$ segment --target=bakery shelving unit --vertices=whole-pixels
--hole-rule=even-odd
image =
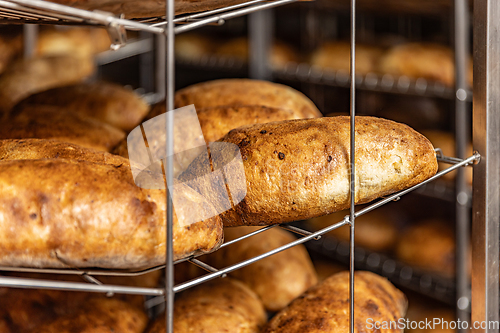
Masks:
[[[497,64],[500,43],[485,43],[496,39],[499,22],[495,19],[500,17],[500,5],[493,0],[476,0],[478,10],[475,19],[475,67],[474,114],[475,120],[474,137],[478,152],[466,158],[439,157],[439,160],[453,165],[418,185],[380,200],[356,212],[352,203],[350,216],[319,231],[311,232],[287,225],[278,226],[303,236],[292,242],[256,257],[222,269],[216,269],[205,264],[194,257],[184,259],[210,272],[199,278],[174,286],[173,281],[172,232],[172,214],[171,203],[167,195],[167,265],[150,269],[166,268],[166,288],[141,288],[102,284],[97,277],[104,275],[119,275],[126,276],[143,274],[149,271],[131,272],[101,270],[61,269],[39,269],[0,267],[1,271],[22,272],[31,272],[80,275],[86,282],[77,283],[13,277],[0,277],[0,286],[23,288],[37,288],[108,293],[142,294],[157,297],[148,302],[151,306],[166,300],[167,331],[172,333],[173,315],[173,297],[176,293],[214,278],[224,276],[230,272],[301,243],[318,238],[325,233],[345,225],[350,225],[351,233],[349,252],[352,274],[355,256],[353,235],[355,218],[401,197],[433,181],[446,173],[481,160],[474,176],[474,217],[473,250],[478,259],[474,261],[473,278],[473,320],[498,319],[498,225],[500,205],[498,189],[498,174],[489,170],[497,170],[500,159],[496,134],[500,126],[497,113],[499,103],[492,92],[500,87]],[[223,24],[227,19],[287,4],[297,0],[279,0],[268,2],[261,0],[250,1],[242,4],[200,13],[174,17],[173,0],[167,0],[166,16],[147,20],[130,20],[105,13],[86,11],[39,0],[0,0],[0,23],[67,24],[87,24],[107,27],[116,47],[126,45],[126,30],[138,30],[156,34],[158,58],[156,67],[158,90],[166,100],[168,110],[173,110],[174,76],[174,55],[173,48],[174,34],[185,32],[208,24]],[[354,75],[354,50],[352,48],[350,82],[352,123],[355,115],[355,94],[357,81]],[[173,151],[172,120],[167,117],[167,157]],[[355,0],[351,0],[351,43],[355,46],[355,21],[356,5]],[[229,246],[235,242],[274,227],[268,226],[221,246]],[[172,183],[172,158],[167,158],[167,182]],[[351,322],[351,332],[353,332],[353,302],[350,296]],[[354,127],[351,131],[351,147],[354,147]],[[264,42],[258,49],[262,58],[265,46]],[[169,29],[166,22],[173,22],[173,28]],[[354,195],[354,182],[352,182],[351,195]],[[351,282],[351,296],[354,290]]]

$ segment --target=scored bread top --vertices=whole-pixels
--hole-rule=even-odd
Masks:
[[[350,126],[349,117],[331,117],[327,118],[294,120],[246,126],[231,131],[219,141],[235,144],[240,148],[246,179],[230,179],[234,186],[244,188],[246,182],[246,197],[232,209],[222,214],[225,226],[248,225],[263,225],[288,222],[323,215],[349,207],[349,174]],[[435,174],[437,170],[437,162],[432,144],[423,136],[406,125],[379,118],[358,116],[356,120],[356,204],[365,203],[377,198],[409,187],[419,183]],[[179,175],[179,181],[199,179],[191,185],[204,195],[220,193],[221,189],[215,189],[213,184],[200,177],[206,156],[198,156],[183,174]],[[212,161],[214,168],[228,164],[233,155],[212,147],[210,156],[221,156],[220,161]],[[237,174],[228,168],[226,174]]]

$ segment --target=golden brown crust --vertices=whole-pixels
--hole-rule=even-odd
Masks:
[[[131,333],[142,333],[146,327],[148,322],[146,314],[142,310],[117,299],[109,299],[95,298],[87,301],[73,314],[59,317],[47,324],[38,326],[35,331],[38,333],[71,333],[75,332],[86,333],[112,333],[116,332]]]
[[[266,321],[266,315],[263,306],[255,294],[241,282],[227,278],[208,282],[202,285],[186,291],[175,301],[174,312],[174,331],[177,333],[198,332],[229,333],[258,333]],[[164,316],[159,316],[149,331],[149,333],[160,333],[165,332],[165,320]]]
[[[317,283],[316,273],[307,251],[303,245],[299,245],[269,257],[235,271],[231,276],[245,283],[258,295],[267,310],[272,312],[279,311],[310,287]],[[217,268],[223,268],[257,256],[289,243],[297,238],[282,229],[274,228],[223,248],[200,259]],[[226,228],[224,232],[226,241],[233,240],[257,229],[256,227],[237,227],[235,228]]]
[[[176,108],[192,104],[198,109],[217,106],[228,105],[259,105],[279,108],[288,109],[295,113],[299,118],[314,118],[321,117],[321,113],[309,99],[301,93],[289,87],[283,85],[265,81],[245,79],[222,79],[196,84],[180,90],[175,93],[175,106]]]
[[[126,131],[131,130],[139,124],[142,119],[146,116],[149,110],[149,105],[131,90],[117,84],[105,82],[96,82],[88,84],[80,84],[56,88],[32,95],[18,104],[14,109],[12,113],[16,113],[16,109],[21,109],[28,105],[45,105],[58,107],[69,113],[75,113],[93,118],[104,122]]]
[[[39,32],[35,53],[38,56],[69,55],[79,57],[90,57],[100,52],[109,50],[111,43],[108,33],[105,29],[95,28],[71,27],[73,28],[56,29],[46,28]]]
[[[185,33],[178,35],[175,39],[175,52],[176,58],[188,61],[191,60],[199,60],[204,56],[212,53],[213,43],[208,37],[195,33]]]
[[[316,119],[293,120],[246,126],[230,131],[221,141],[235,144],[240,148],[246,179],[231,179],[235,186],[246,187],[246,197],[232,209],[221,214],[225,226],[276,224],[314,217],[349,208],[348,191],[349,183],[348,168],[349,164],[350,128],[349,117],[328,117]],[[432,144],[423,136],[405,125],[378,118],[358,116],[356,122],[356,204],[365,203],[385,195],[413,186],[434,175],[437,169],[437,162]],[[223,191],[199,176],[205,171],[200,167],[206,164],[206,156],[199,156],[178,179],[182,181],[199,179],[191,184],[201,193],[214,195]],[[210,154],[224,156],[225,152],[212,149]],[[216,207],[220,212],[225,210]]]
[[[136,269],[155,266],[165,262],[165,190],[139,188],[134,182],[129,161],[121,157],[74,146],[61,149],[61,144],[55,141],[31,140],[27,144],[22,141],[4,143],[10,148],[14,145],[27,152],[25,157],[34,160],[6,160],[0,161],[2,195],[0,199],[0,240],[0,264],[8,266],[59,267],[95,267],[129,269]],[[174,216],[174,257],[178,259],[197,253],[204,253],[214,249],[223,241],[222,225],[212,206],[193,190],[179,183],[176,189],[176,204]],[[215,217],[191,224],[183,223],[189,220],[196,219],[199,213]],[[10,154],[7,158],[20,157],[24,153]]]
[[[13,59],[17,56],[22,52],[23,43],[21,34],[13,37],[5,36],[0,36],[0,74],[4,72],[8,67]]]
[[[453,86],[454,82],[454,61],[452,49],[442,45],[429,43],[408,43],[393,47],[380,60],[380,72],[396,75],[405,75],[412,78],[424,78],[432,80],[440,81],[449,86]],[[472,61],[470,61],[469,72],[468,77],[469,85],[472,85]]]
[[[21,100],[32,94],[52,88],[80,82],[94,72],[95,66],[92,59],[88,57],[81,58],[69,56],[53,56],[53,57],[31,58],[33,59],[19,61],[8,68],[0,78],[0,114],[8,112]]]
[[[277,314],[267,325],[262,332],[266,333],[291,332],[299,333],[328,332],[345,332],[349,330],[348,292],[349,288],[348,272],[342,272],[332,276],[321,283],[311,288],[305,293],[294,301],[286,308]],[[397,289],[386,279],[370,272],[357,271],[355,277],[355,315],[354,332],[379,332],[383,333],[402,332],[398,329],[389,329],[371,330],[367,328],[367,321],[370,317],[375,321],[397,321],[405,315],[407,303],[406,298],[402,292]]]
[[[326,42],[313,52],[310,59],[310,65],[336,70],[340,70],[349,73],[350,67],[350,44],[347,42]],[[362,74],[373,73],[377,72],[378,64],[379,60],[382,55],[382,50],[381,48],[356,43],[356,74]]]
[[[396,254],[397,258],[407,263],[451,278],[455,272],[455,236],[452,227],[443,221],[437,220],[429,220],[417,224],[410,227],[404,231],[398,241],[396,248]]]
[[[374,211],[356,218],[356,230],[355,245],[363,247],[375,251],[389,251],[393,249],[398,237],[398,233],[397,224],[390,210],[381,208]],[[347,210],[311,219],[309,222],[318,230],[342,221],[345,216],[349,215],[349,211]],[[350,233],[350,229],[345,226],[333,230],[327,234],[335,237],[343,241],[349,241]]]
[[[98,120],[92,119],[76,113],[71,113],[57,107],[49,106],[42,106],[26,105],[21,108],[17,108],[16,113],[6,118],[0,126],[0,139],[25,139],[29,138],[50,139],[77,144],[87,148],[91,148],[108,152],[120,142],[125,137],[125,133],[121,130]]]

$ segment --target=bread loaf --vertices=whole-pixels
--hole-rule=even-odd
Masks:
[[[175,93],[175,107],[177,108],[188,105],[194,104],[196,109],[218,106],[229,105],[260,105],[270,107],[281,108],[291,110],[299,118],[314,118],[321,117],[321,113],[309,99],[301,93],[287,86],[282,85],[265,81],[245,79],[223,79],[196,84],[180,90]]]
[[[294,332],[306,333],[311,332],[348,332],[349,328],[349,272],[342,272],[332,276],[321,283],[311,288],[271,319],[262,332],[267,333],[276,333],[281,332],[285,333]],[[369,323],[394,321],[395,325],[399,319],[404,317],[406,311],[407,303],[405,295],[397,289],[385,278],[369,272],[358,271],[355,275],[354,317],[354,332],[378,331],[374,329],[370,330],[366,327]],[[403,330],[393,326],[391,329],[380,328],[380,333],[403,332]]]
[[[7,155],[0,163],[0,266],[50,267],[96,267],[122,269],[138,269],[164,264],[166,235],[165,230],[165,190],[141,188],[134,183],[129,162],[123,158],[68,144],[65,148],[60,142],[40,140],[19,140],[18,142],[0,140],[0,144],[9,147],[0,151],[7,151],[17,146],[18,153]],[[222,241],[222,224],[213,207],[195,191],[179,183],[176,187],[174,201],[175,208],[174,221],[174,258],[179,259],[198,253],[205,253],[216,248]],[[162,175],[149,174],[152,179],[161,178],[155,182],[165,182]],[[199,216],[209,216],[200,221]],[[19,160],[25,152],[25,160]]]
[[[76,113],[83,116],[93,118],[112,125],[125,131],[129,131],[136,127],[147,114],[149,110],[148,104],[132,91],[122,86],[116,84],[105,82],[98,82],[87,84],[80,84],[56,88],[52,89],[29,96],[14,108],[13,113],[15,113],[18,108],[22,109],[28,105],[37,106],[35,105],[53,106],[58,107],[69,113]]]
[[[246,197],[231,209],[221,214],[225,226],[277,224],[319,216],[349,208],[349,172],[350,126],[349,117],[340,117],[294,120],[246,126],[231,131],[220,141],[236,144],[240,149],[246,179],[231,179],[235,187],[246,188]],[[434,175],[438,169],[433,145],[423,136],[405,125],[378,118],[358,116],[356,122],[356,204],[366,203],[379,197],[411,187]],[[191,186],[204,195],[225,193],[226,188],[218,188],[205,177],[199,177],[205,173],[204,165],[208,163],[207,156],[198,156],[179,178],[182,182],[191,180]],[[216,169],[232,160],[234,152],[226,152],[224,147],[213,146],[211,150],[212,165]],[[229,176],[232,171],[226,171]],[[232,164],[236,168],[241,166]]]
[[[228,278],[211,281],[186,291],[175,301],[174,312],[174,329],[175,333],[214,332],[241,333],[258,333],[266,321],[266,315],[263,306],[255,294],[241,282]],[[164,333],[166,325],[164,316],[160,315],[150,329],[148,333]]]
[[[75,113],[69,112],[61,108],[50,106],[38,106],[27,105],[17,110],[15,115],[8,116],[0,126],[0,139],[25,139],[29,138],[52,139],[77,144],[87,148],[91,148],[108,152],[120,142],[125,137],[125,133],[121,130],[97,120]]]
[[[23,99],[32,94],[52,88],[71,84],[79,82],[93,73],[95,69],[92,59],[85,57],[81,58],[69,56],[54,56],[50,57],[35,58],[19,61],[8,68],[0,78],[0,114],[9,112],[13,106]]]
[[[349,73],[350,69],[350,44],[347,42],[326,42],[313,52],[310,59],[310,65],[328,69],[344,71],[345,73]],[[379,60],[382,54],[382,50],[379,48],[361,44],[356,44],[356,74],[362,74],[373,73],[377,72]]]
[[[111,41],[106,30],[101,28],[90,28],[76,27],[66,28],[47,28],[40,31],[36,45],[35,54],[39,56],[69,55],[75,57],[90,57],[96,54],[110,49]]]
[[[428,43],[409,43],[396,46],[385,53],[380,62],[380,72],[396,75],[404,75],[413,78],[422,78],[439,81],[448,86],[453,86],[455,78],[453,51],[449,48],[443,45]],[[472,87],[472,61],[469,61],[468,83]]]
[[[22,52],[23,43],[21,34],[16,36],[0,36],[0,74],[4,72],[15,58],[17,56]]]

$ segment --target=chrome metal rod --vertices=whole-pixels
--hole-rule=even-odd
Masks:
[[[175,15],[174,0],[166,0],[166,19],[169,23],[166,28],[166,43],[167,57],[163,59],[166,63],[167,76],[166,83],[166,171],[166,194],[167,201],[166,205],[167,211],[167,241],[166,239],[167,248],[165,278],[166,284],[165,288],[166,306],[166,333],[174,333],[174,300],[175,294],[173,290],[174,286],[173,233],[173,216],[174,210],[172,198],[173,193],[170,193],[169,186],[173,186],[174,182],[173,169],[174,168],[173,161],[175,143],[174,140],[174,98],[175,76],[175,55],[174,51],[175,25],[173,21]]]
[[[290,232],[304,236],[308,236],[312,234],[312,232],[293,226],[284,224],[281,224],[280,227],[281,228]],[[314,240],[318,240],[322,237],[321,236],[317,236],[319,237],[314,238]]]
[[[349,185],[350,193],[350,241],[349,264],[349,325],[350,333],[354,333],[354,296],[355,290],[354,286],[355,260],[355,207],[356,189],[355,148],[355,137],[356,89],[356,65],[355,51],[356,47],[356,0],[351,0],[351,14],[350,21],[351,25],[350,30],[350,187]]]
[[[23,46],[24,58],[26,59],[30,58],[35,55],[33,54],[35,53],[38,36],[38,25],[32,24],[27,24],[23,26]]]
[[[95,58],[96,64],[100,66],[104,65],[125,59],[133,56],[140,55],[153,51],[154,47],[153,38],[145,38],[143,39],[127,42],[126,45],[117,50],[111,50],[107,51],[97,54]]]
[[[218,272],[218,269],[215,268],[197,259],[190,259],[189,262],[194,265],[206,271],[211,272]]]
[[[311,235],[300,238],[287,244],[265,253],[231,266],[221,269],[217,272],[208,274],[201,277],[178,285],[174,287],[174,291],[177,293],[200,284],[229,273],[263,259],[275,254],[281,252],[297,245],[301,244],[314,238],[337,228],[347,224],[349,221],[344,220],[338,223],[337,223],[313,233]]]
[[[465,158],[467,145],[470,132],[467,121],[468,117],[469,105],[466,100],[468,87],[467,78],[468,71],[469,45],[469,18],[468,0],[454,0],[454,29],[455,51],[455,137],[456,147],[455,156],[461,159]],[[470,291],[469,287],[470,283],[468,268],[470,248],[470,224],[469,195],[468,186],[466,181],[464,168],[457,169],[455,198],[456,224],[456,311],[457,317],[460,321],[465,322],[469,321]],[[465,333],[469,331],[464,327],[458,327],[458,333]]]
[[[175,28],[175,32],[176,34],[192,30],[205,25],[222,21],[249,14],[250,13],[271,8],[277,7],[289,3],[295,2],[298,0],[279,0],[270,2],[249,7],[225,13],[204,19],[191,23],[180,26]]]
[[[272,36],[274,35],[273,12],[269,9],[250,14],[248,18],[249,55],[249,77],[253,79],[268,80],[272,79],[269,62],[270,52],[273,43]]]
[[[473,94],[473,146],[482,156],[480,163],[474,167],[472,210],[473,214],[472,233],[472,292],[471,307],[472,322],[487,323],[486,327],[474,327],[471,332],[478,333],[498,332],[498,327],[492,327],[490,323],[499,323],[499,257],[500,195],[500,147],[498,135],[500,129],[500,0],[474,0],[473,41],[474,45],[473,60],[474,71]]]
[[[29,289],[48,289],[52,290],[75,291],[93,292],[102,293],[114,293],[125,294],[146,295],[157,296],[164,295],[164,288],[149,288],[135,287],[111,285],[97,285],[88,283],[78,282],[52,281],[12,277],[0,277],[0,286],[5,287]]]
[[[228,241],[224,243],[219,247],[222,248],[247,238],[265,231],[275,227],[277,227],[277,225],[270,225],[272,226],[267,226],[254,231],[249,233],[245,235],[230,241]]]

